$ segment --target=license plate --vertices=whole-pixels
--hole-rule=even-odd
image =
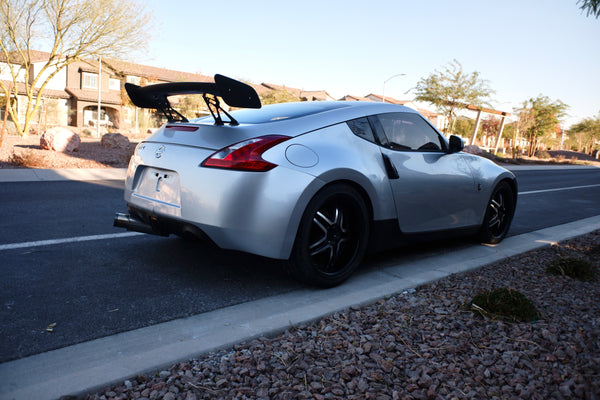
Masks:
[[[133,196],[149,201],[154,202],[154,206],[159,208],[166,207],[180,209],[180,183],[178,174],[176,172],[152,168],[145,168],[137,186],[134,190]]]

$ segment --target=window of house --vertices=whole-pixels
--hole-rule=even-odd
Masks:
[[[89,89],[97,89],[98,87],[98,75],[96,74],[83,72],[82,75],[82,88]]]
[[[384,133],[387,139],[387,147],[397,150],[430,151],[439,151],[445,148],[444,143],[439,134],[426,122],[417,114],[408,113],[390,113],[377,115],[377,118]]]
[[[141,83],[141,77],[135,76],[127,76],[126,78],[126,82],[138,85]]]
[[[115,78],[109,78],[109,89],[112,90],[120,90],[120,80]]]

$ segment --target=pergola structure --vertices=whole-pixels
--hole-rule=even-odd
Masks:
[[[510,117],[512,115],[510,113],[506,112],[483,107],[470,104],[460,103],[454,103],[465,109],[478,112],[476,120],[471,139],[469,144],[474,144],[477,136],[477,132],[479,127],[482,113],[485,113],[497,115],[502,115],[500,128],[496,138],[494,152],[497,152],[502,134],[504,128],[505,122],[506,117]]]

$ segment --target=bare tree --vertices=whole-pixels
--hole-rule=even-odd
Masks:
[[[68,65],[81,59],[103,57],[122,58],[130,53],[144,48],[149,37],[149,21],[152,15],[146,11],[141,1],[135,0],[0,0],[0,75],[11,77],[13,87],[0,79],[0,93],[7,99],[22,93],[27,99],[26,104],[21,105],[25,123],[20,124],[16,104],[10,103],[8,108],[9,114],[21,135],[28,133],[32,118],[40,106],[43,92],[52,78]],[[48,56],[39,69],[33,70],[36,50],[47,50]]]

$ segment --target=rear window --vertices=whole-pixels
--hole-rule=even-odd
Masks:
[[[341,108],[348,107],[348,105],[334,102],[303,102],[299,103],[283,103],[263,106],[261,109],[247,109],[239,110],[229,113],[241,124],[259,124],[284,120],[288,120],[328,111]],[[212,121],[212,116],[192,121],[195,122],[203,122],[207,118]]]

